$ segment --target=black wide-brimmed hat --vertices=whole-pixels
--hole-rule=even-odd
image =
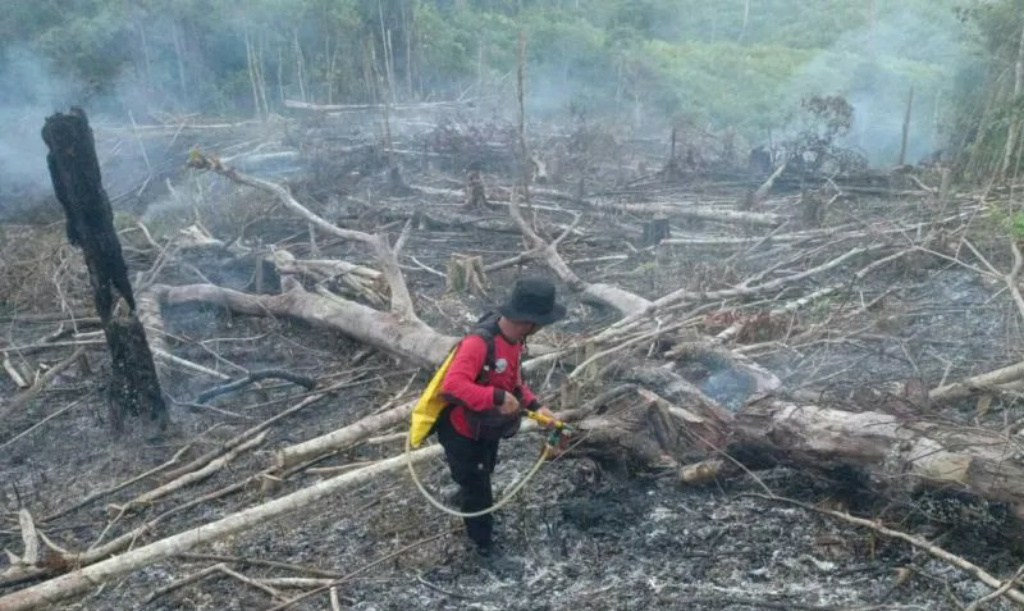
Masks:
[[[556,322],[565,316],[566,310],[564,305],[556,303],[556,289],[553,283],[546,279],[540,278],[524,278],[517,282],[510,297],[504,305],[498,308],[498,312],[509,320],[530,322],[540,325],[546,325]]]

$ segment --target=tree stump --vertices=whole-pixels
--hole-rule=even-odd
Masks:
[[[740,211],[750,211],[755,207],[756,201],[756,189],[748,189],[744,194],[737,202],[736,208]]]
[[[773,166],[771,155],[763,146],[759,146],[751,150],[748,159],[748,168],[749,172],[757,176],[767,176],[771,174]]]
[[[488,203],[485,189],[481,174],[481,164],[478,162],[473,162],[467,167],[466,174],[466,196],[465,207],[469,209],[482,211],[486,209]]]
[[[145,415],[163,429],[168,418],[153,359],[143,328],[136,315],[136,304],[117,234],[113,225],[111,206],[103,186],[92,131],[82,109],[74,108],[67,114],[57,113],[47,119],[41,134],[49,149],[47,160],[56,196],[66,214],[68,238],[71,244],[82,249],[89,273],[95,305],[103,326],[112,361],[111,381],[109,389],[111,423],[117,431],[122,429],[124,415]]]
[[[393,196],[400,197],[411,195],[415,192],[408,186],[403,177],[400,166],[396,165],[392,165],[389,169],[387,175],[387,185],[388,193]]]
[[[548,181],[548,171],[545,162],[535,153],[530,157],[532,178],[533,182],[540,184],[546,184]]]
[[[952,174],[951,169],[947,167],[943,167],[941,171],[941,178],[939,194],[939,202],[944,206],[949,203],[951,190],[952,178]]]
[[[824,202],[814,193],[808,190],[803,190],[801,194],[800,207],[803,224],[808,227],[820,227],[824,219]]]
[[[482,257],[454,254],[449,262],[447,272],[447,291],[454,293],[470,293],[480,296],[486,295],[487,282]]]
[[[648,247],[657,245],[663,240],[670,237],[670,227],[668,218],[655,218],[645,223],[643,227],[642,247]]]

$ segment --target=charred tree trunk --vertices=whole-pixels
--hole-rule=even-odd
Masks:
[[[485,188],[481,174],[481,164],[478,162],[473,162],[467,167],[466,174],[466,196],[465,207],[469,210],[484,211],[487,207],[487,198]]]
[[[74,107],[69,114],[55,114],[46,120],[42,135],[50,151],[47,160],[56,196],[63,208],[67,219],[67,233],[70,243],[82,249],[89,272],[95,305],[103,326],[112,358],[112,374],[110,386],[110,413],[113,426],[119,431],[125,414],[136,415],[143,414],[163,428],[167,421],[167,411],[162,396],[155,367],[142,325],[136,315],[136,304],[120,245],[113,223],[111,207],[103,187],[92,133],[85,115],[80,109]]]
[[[643,233],[641,245],[644,247],[654,246],[661,243],[665,239],[671,237],[669,219],[665,218],[655,218],[645,223],[643,227]]]
[[[674,126],[671,133],[671,139],[670,158],[664,169],[663,173],[664,179],[668,182],[673,182],[677,180],[681,173],[677,157],[677,130]]]
[[[909,93],[902,127],[901,142],[901,146],[897,166],[904,166],[906,159],[906,155],[912,111],[914,95],[914,90],[912,86]]]
[[[864,477],[864,482],[890,494],[905,494],[928,488],[964,492],[989,500],[1008,503],[1019,515],[1024,508],[1024,469],[1012,441],[994,431],[905,418],[875,411],[853,412],[826,406],[799,404],[779,398],[770,397],[747,404],[736,416],[732,427],[734,449],[758,450],[783,463],[814,469],[852,469]]]
[[[803,190],[801,194],[800,205],[802,221],[805,226],[810,227],[820,227],[823,221],[824,213],[823,202],[817,195],[807,190]]]
[[[1003,161],[1000,172],[1002,178],[1006,178],[1009,174],[1014,154],[1022,127],[1022,122],[1017,118],[1019,113],[1015,113],[1009,123]],[[1016,106],[1024,93],[1024,28],[1022,28],[1015,69],[1015,79],[1011,107]]]

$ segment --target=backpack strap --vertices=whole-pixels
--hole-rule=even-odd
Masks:
[[[479,381],[483,378],[486,373],[492,371],[496,366],[496,355],[495,340],[497,335],[500,331],[498,327],[498,320],[500,316],[495,313],[488,313],[479,319],[476,325],[469,334],[478,336],[485,340],[486,348],[486,355],[482,369],[479,373],[477,379]]]

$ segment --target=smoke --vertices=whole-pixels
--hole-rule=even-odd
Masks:
[[[813,95],[842,95],[854,107],[854,123],[843,144],[861,151],[873,165],[894,164],[898,159],[907,104],[913,88],[913,100],[905,161],[911,164],[943,147],[944,127],[943,104],[951,99],[952,76],[968,57],[969,50],[961,34],[963,26],[956,19],[953,11],[920,10],[910,5],[881,16],[875,23],[846,33],[834,45],[800,68],[785,87],[789,104],[795,108],[801,97]]]
[[[626,37],[620,46],[606,27],[580,20],[571,29],[555,20],[531,24],[530,61],[527,70],[527,104],[532,118],[565,118],[566,109],[582,106],[599,114],[618,114],[618,125],[656,134],[677,117],[690,116],[714,129],[734,129],[754,144],[767,141],[769,127],[776,139],[798,129],[800,100],[810,96],[842,95],[854,107],[854,124],[842,145],[861,151],[873,165],[893,164],[898,160],[908,96],[915,90],[905,162],[912,163],[941,149],[947,133],[945,111],[952,99],[953,75],[967,62],[971,52],[961,24],[948,0],[934,2],[894,3],[864,26],[842,32],[807,32],[807,39],[826,46],[819,49],[808,47],[790,31],[781,43],[776,30],[761,23],[759,33],[752,30],[745,43],[736,43],[741,24],[733,23],[715,39],[693,24],[659,14],[651,27],[657,38],[644,41]],[[760,14],[759,18],[777,25],[787,21],[785,13]],[[720,10],[710,8],[693,18],[706,21]],[[855,6],[845,17],[867,17]],[[810,27],[811,19],[802,19],[802,27]]]
[[[106,125],[122,126],[129,123],[130,116],[144,123],[149,114],[166,108],[169,103],[148,89],[130,69],[119,71],[108,83],[84,82],[71,76],[64,76],[44,57],[24,47],[12,47],[0,52],[0,144],[0,220],[49,220],[51,212],[57,211],[46,160],[47,148],[40,133],[47,117],[57,112],[65,112],[75,105],[84,109],[94,130],[104,186],[111,197],[130,191],[146,179],[149,162],[156,171],[164,166],[169,151],[150,146],[147,164],[143,163],[139,141],[103,131]]]
[[[0,214],[6,212],[5,207],[14,206],[12,195],[39,197],[51,188],[46,163],[46,147],[41,138],[40,131],[46,117],[71,99],[71,87],[55,78],[41,59],[26,50],[14,48],[0,56],[0,123],[3,127],[0,131]]]

